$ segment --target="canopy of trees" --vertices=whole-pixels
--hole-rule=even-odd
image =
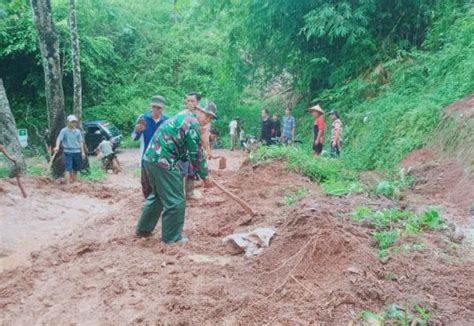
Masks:
[[[81,0],[76,3],[77,28],[80,41],[80,69],[82,80],[82,106],[85,119],[109,119],[125,130],[130,128],[138,113],[147,109],[150,95],[163,94],[168,100],[170,113],[182,107],[182,96],[189,91],[197,90],[217,103],[221,118],[216,125],[224,129],[230,117],[237,114],[258,123],[258,112],[264,105],[281,109],[284,103],[265,98],[271,88],[291,89],[302,107],[314,100],[341,110],[360,135],[364,135],[359,123],[368,110],[360,105],[386,91],[394,80],[395,72],[400,67],[428,80],[434,70],[429,67],[415,71],[416,65],[406,68],[426,54],[445,50],[453,40],[468,53],[472,53],[472,5],[463,0],[356,0],[352,1],[328,0],[180,0],[136,1],[116,0]],[[13,112],[20,127],[30,127],[33,123],[44,129],[47,124],[44,78],[39,47],[29,0],[0,0],[0,75],[3,79]],[[69,0],[53,0],[52,4],[59,37],[59,48],[67,114],[73,111],[73,72],[69,24]],[[472,77],[467,76],[456,88],[460,91],[449,99],[454,99],[472,90]],[[364,167],[375,167],[377,159],[374,153],[366,153]],[[436,117],[423,125],[423,135],[436,124]],[[402,152],[421,145],[421,141],[404,146]],[[364,140],[353,135],[350,139],[356,143]],[[419,85],[408,77],[404,75],[405,81]],[[444,75],[453,67],[445,67]]]

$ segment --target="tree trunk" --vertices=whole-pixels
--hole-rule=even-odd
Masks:
[[[72,55],[73,81],[73,112],[79,120],[82,128],[82,86],[81,79],[80,56],[80,52],[78,32],[77,28],[76,11],[76,0],[70,0],[69,5],[69,20],[71,37]]]
[[[52,14],[51,0],[31,0],[31,4],[34,22],[36,27],[42,59],[44,72],[45,81],[46,101],[48,113],[49,137],[49,142],[53,147],[60,131],[65,125],[65,110],[64,97],[59,49],[59,43],[58,34],[55,27]],[[61,160],[55,160],[53,167],[53,177],[61,177],[64,173],[64,166]]]
[[[20,173],[25,171],[26,165],[22,154],[15,120],[11,112],[9,104],[3,84],[3,81],[0,77],[0,144],[4,145],[12,156],[15,157],[20,171],[15,171],[15,166],[11,163],[10,171],[10,176],[15,176],[16,172]],[[10,161],[7,162],[12,163]]]
[[[72,63],[73,73],[73,113],[79,120],[78,126],[81,132],[85,141],[85,137],[82,118],[82,83],[81,78],[80,55],[79,36],[77,27],[76,8],[76,0],[69,0],[69,24],[71,36]],[[88,155],[83,161],[83,167],[86,171],[89,167]]]

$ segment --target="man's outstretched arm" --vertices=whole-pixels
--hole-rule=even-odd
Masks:
[[[7,149],[2,145],[0,145],[0,152],[2,152],[8,159],[14,163],[16,162],[16,159],[8,153]]]

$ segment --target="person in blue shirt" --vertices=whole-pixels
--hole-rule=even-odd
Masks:
[[[143,164],[143,155],[156,131],[168,118],[167,116],[162,113],[165,106],[165,100],[163,96],[156,95],[151,98],[151,111],[141,114],[138,118],[134,129],[131,136],[134,141],[140,140],[140,148],[141,182],[143,195],[146,199],[152,192],[151,184]]]
[[[78,127],[78,118],[74,115],[69,115],[67,118],[67,126],[61,130],[57,138],[54,150],[55,154],[59,152],[61,145],[64,153],[64,160],[66,175],[66,180],[67,184],[75,182],[77,177],[77,172],[82,169],[82,162],[86,157],[86,153],[83,138],[80,130]]]

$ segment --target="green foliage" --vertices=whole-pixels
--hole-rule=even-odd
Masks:
[[[8,167],[4,166],[0,166],[0,178],[5,178],[9,177],[10,169]]]
[[[427,325],[431,319],[431,315],[428,309],[425,308],[418,304],[413,305],[412,311],[403,308],[398,305],[394,304],[389,304],[383,311],[379,313],[375,313],[367,310],[364,310],[359,313],[359,318],[363,321],[369,324],[373,324],[374,321],[383,324],[407,326],[414,325]]]
[[[27,167],[27,174],[31,176],[43,176],[47,174],[47,168],[44,166],[33,164],[28,164]]]
[[[95,119],[106,119],[116,124],[124,133],[128,133],[138,115],[149,109],[149,99],[152,95],[161,94],[167,98],[166,113],[173,114],[182,108],[184,94],[191,91],[199,91],[216,102],[221,117],[226,118],[234,111],[242,88],[238,83],[234,83],[227,72],[230,68],[223,62],[227,56],[224,50],[224,34],[227,24],[223,21],[216,21],[202,8],[183,2],[176,8],[169,0],[162,0],[153,2],[143,1],[107,0],[99,2],[88,0],[77,3],[77,15],[80,41],[83,90],[84,120]],[[35,31],[28,2],[17,0],[0,2],[0,74],[3,78],[12,109],[20,127],[31,127],[32,120],[43,131],[47,123],[44,96],[44,79]],[[64,64],[63,79],[67,110],[69,113],[72,101],[72,78],[69,29],[67,24],[68,0],[55,0],[52,6],[60,40],[60,50]]]
[[[360,221],[366,219],[366,218],[370,218],[373,214],[373,210],[365,206],[358,206],[352,214],[352,218],[356,221]]]
[[[328,195],[335,196],[342,196],[347,195],[353,193],[360,193],[364,191],[364,190],[360,182],[355,181],[341,180],[329,180],[323,183],[321,187],[324,192]]]
[[[123,140],[122,143],[122,148],[126,149],[129,148],[140,148],[140,141],[134,141],[130,135],[126,135]]]
[[[399,237],[399,232],[398,230],[395,230],[391,231],[385,231],[375,232],[374,235],[374,239],[378,241],[378,246],[380,250],[380,251],[384,251],[396,243]]]
[[[345,146],[343,159],[354,168],[361,170],[378,168],[383,169],[392,168],[409,152],[426,144],[429,136],[439,121],[442,108],[470,93],[474,88],[474,20],[469,12],[464,17],[455,13],[447,13],[454,22],[444,32],[437,28],[433,28],[430,35],[441,34],[449,34],[449,38],[445,38],[442,45],[434,52],[416,50],[409,52],[401,52],[397,58],[386,61],[373,69],[365,78],[356,79],[341,86],[320,93],[318,97],[325,105],[342,113],[342,120],[347,122],[344,132]]]
[[[302,187],[304,188],[299,188],[294,194],[290,193],[288,193],[284,196],[283,201],[283,205],[288,206],[290,206],[295,204],[300,201],[305,197],[308,196],[310,192],[309,189]]]
[[[364,310],[360,312],[359,317],[362,321],[367,322],[371,322],[369,323],[374,324],[374,322],[383,322],[384,318],[380,315],[367,310]]]
[[[380,181],[376,188],[375,193],[378,194],[383,195],[388,198],[397,200],[400,198],[402,190],[413,185],[414,178],[406,173],[405,169],[402,168],[397,175],[390,178],[390,181],[386,180]]]
[[[392,273],[389,273],[383,277],[387,280],[392,281],[396,281],[398,280],[398,276],[396,274]]]
[[[376,191],[377,194],[382,194],[388,198],[392,198],[400,196],[399,195],[399,190],[396,186],[391,183],[387,181],[381,181],[378,185]]]
[[[224,13],[231,26],[229,33],[229,50],[244,55],[243,66],[237,72],[244,70],[249,81],[257,76],[268,80],[286,70],[296,77],[295,86],[303,90],[318,91],[322,88],[340,83],[382,60],[395,56],[398,51],[420,45],[424,38],[426,29],[437,15],[436,4],[432,2],[417,2],[401,0],[387,2],[382,0],[370,1],[303,0],[299,1],[279,0],[243,1],[236,5],[235,1],[229,0],[224,1],[209,0],[205,1],[215,12]]]
[[[420,214],[416,214],[410,211],[394,209],[385,209],[380,211],[376,211],[364,206],[357,206],[352,215],[352,219],[359,222],[363,221],[367,221],[374,226],[375,230],[373,237],[378,249],[378,256],[382,258],[386,257],[392,253],[405,252],[421,251],[425,249],[425,244],[421,243],[402,243],[400,247],[394,247],[395,244],[404,240],[403,238],[407,236],[413,236],[418,235],[427,230],[439,230],[444,226],[439,211],[435,208],[431,208]]]
[[[324,192],[329,195],[340,196],[352,193],[364,191],[353,172],[344,168],[340,161],[331,158],[321,157],[314,157],[311,152],[299,147],[275,146],[263,146],[250,158],[254,161],[281,160],[285,160],[289,169],[302,175],[307,177],[313,181],[320,183]]]
[[[89,160],[90,166],[90,172],[87,174],[78,174],[79,178],[79,180],[82,180],[94,182],[99,182],[104,180],[107,178],[107,174],[102,167],[101,162],[94,160],[90,159],[92,160]]]
[[[297,119],[297,138],[309,143],[313,121],[304,110],[310,102],[320,102],[325,109],[336,109],[341,113],[344,126],[344,148],[340,163],[327,160],[308,160],[306,165],[293,156],[288,160],[291,168],[324,185],[324,190],[330,195],[342,195],[362,190],[353,177],[341,176],[348,170],[391,169],[411,150],[424,146],[439,121],[441,108],[474,90],[474,24],[471,7],[464,0],[422,1],[398,0],[394,1],[278,0],[247,1],[237,2],[229,0],[178,1],[175,6],[171,1],[84,0],[78,3],[77,9],[82,68],[84,119],[106,119],[117,125],[125,135],[129,133],[137,116],[148,109],[150,95],[161,94],[167,98],[166,114],[173,114],[182,108],[183,94],[196,90],[217,103],[219,115],[215,125],[223,134],[227,134],[227,124],[232,117],[241,116],[248,134],[259,135],[259,112],[263,108],[282,114],[284,103],[279,96],[267,96],[276,89],[287,87],[298,101],[293,111]],[[33,124],[42,131],[47,124],[42,66],[29,4],[22,0],[0,2],[0,70],[18,126],[32,129]],[[67,110],[69,114],[72,101],[72,79],[69,32],[67,24],[68,0],[54,0],[53,11],[59,34]],[[396,199],[400,185],[386,184],[380,193]]]

